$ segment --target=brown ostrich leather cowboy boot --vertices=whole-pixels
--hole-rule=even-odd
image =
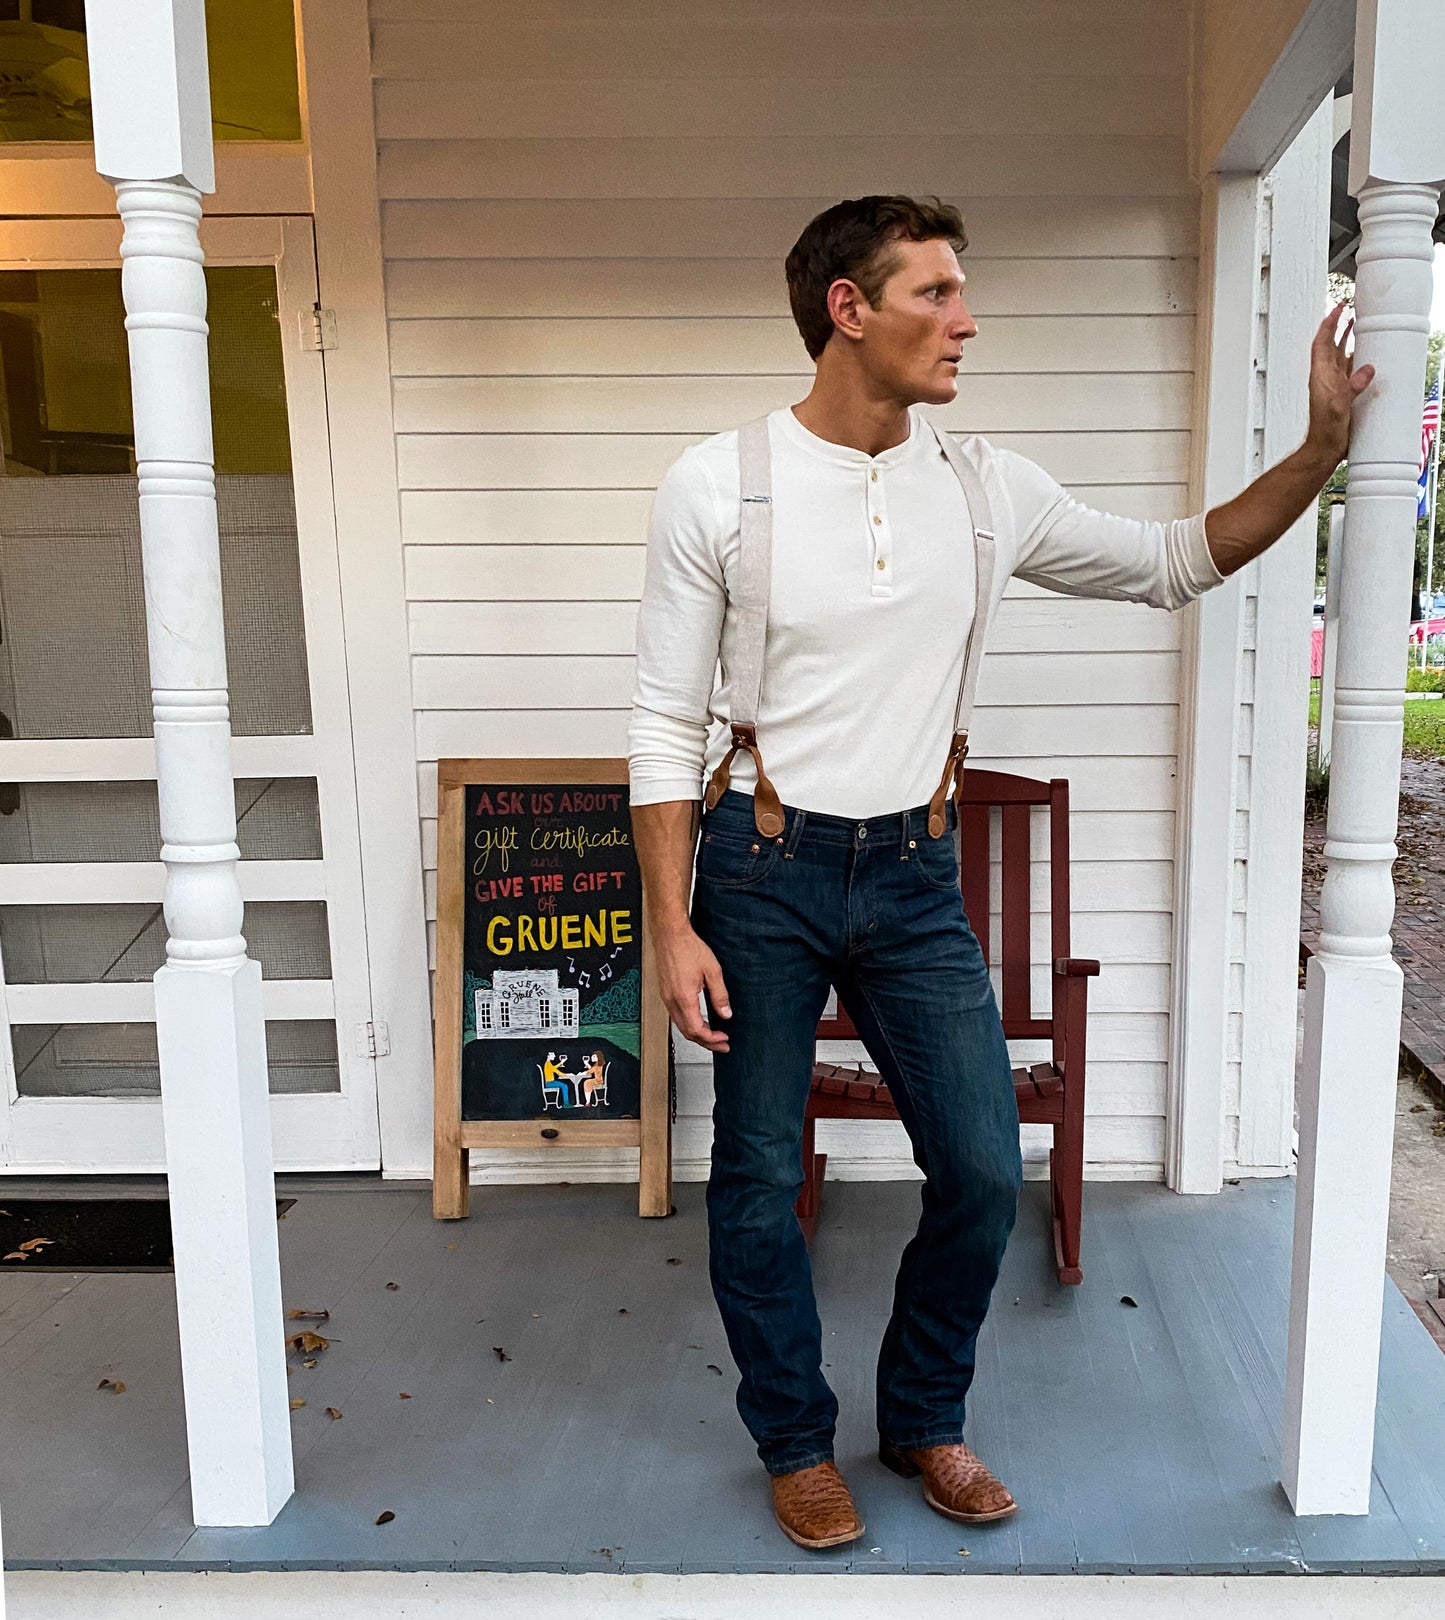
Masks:
[[[829,1461],[792,1472],[771,1477],[774,1515],[786,1535],[799,1546],[811,1549],[829,1548],[861,1537],[865,1528],[848,1488],[834,1463]]]
[[[990,1522],[1013,1514],[1018,1506],[1011,1495],[983,1462],[963,1443],[940,1445],[904,1452],[885,1441],[880,1441],[879,1460],[903,1478],[923,1477],[923,1496],[928,1505],[948,1519],[967,1524]]]

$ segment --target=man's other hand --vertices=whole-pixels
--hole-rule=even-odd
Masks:
[[[1353,311],[1342,323],[1340,317],[1347,307],[1343,302],[1336,305],[1318,329],[1312,345],[1309,387],[1309,424],[1306,443],[1318,451],[1323,462],[1334,468],[1349,450],[1352,404],[1374,379],[1375,367],[1367,364],[1355,369],[1351,341],[1354,330]]]
[[[690,926],[669,933],[655,941],[655,946],[662,998],[673,1023],[686,1038],[712,1052],[724,1052],[729,1049],[727,1032],[713,1029],[703,1015],[699,999],[704,988],[717,1017],[725,1019],[732,1015],[720,966],[714,954]]]

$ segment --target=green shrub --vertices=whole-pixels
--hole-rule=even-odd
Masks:
[[[1407,671],[1406,692],[1429,692],[1436,693],[1445,692],[1445,668],[1435,668],[1421,669],[1413,664]]]

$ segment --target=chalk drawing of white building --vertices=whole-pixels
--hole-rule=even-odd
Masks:
[[[560,987],[556,969],[495,970],[492,988],[475,991],[475,1031],[478,1039],[533,1038],[552,1035],[559,1039],[576,1039],[579,1035],[579,994],[577,989]]]

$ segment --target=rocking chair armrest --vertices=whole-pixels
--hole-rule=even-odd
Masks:
[[[1054,976],[1068,978],[1097,976],[1100,972],[1100,962],[1095,959],[1069,958],[1060,958],[1053,961]]]

